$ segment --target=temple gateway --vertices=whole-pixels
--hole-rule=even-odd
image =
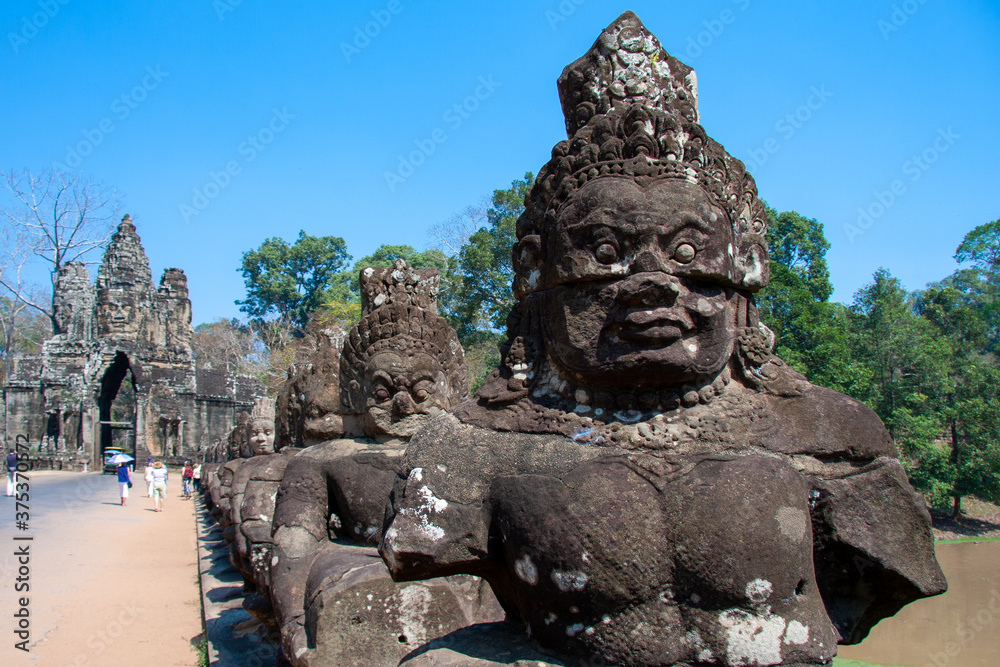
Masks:
[[[224,369],[196,368],[191,345],[191,307],[184,271],[174,268],[165,268],[158,287],[154,289],[149,263],[130,217],[124,216],[104,254],[94,285],[83,263],[69,262],[59,270],[53,301],[56,334],[44,343],[42,353],[18,355],[4,389],[4,423],[6,442],[31,442],[33,464],[65,468],[100,461],[103,451],[115,446],[143,461],[148,456],[164,458],[168,463],[179,463],[233,428],[238,413],[249,409],[264,389],[254,377],[229,373]]]

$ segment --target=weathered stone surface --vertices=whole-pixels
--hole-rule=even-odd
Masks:
[[[501,666],[524,667],[597,667],[604,665],[600,662],[586,663],[562,660],[542,653],[532,646],[523,634],[510,628],[506,624],[497,622],[477,624],[465,627],[433,640],[409,654],[399,663],[399,667],[492,667]]]
[[[340,356],[347,333],[338,327],[324,328],[309,328],[300,342],[294,362],[289,370],[289,376],[277,399],[277,440],[281,446],[305,447],[339,437],[343,434],[343,424],[340,412],[340,393],[339,380]]]
[[[165,269],[158,288],[154,289],[148,261],[130,217],[125,216],[107,246],[94,286],[84,265],[70,262],[60,268],[53,300],[56,334],[44,344],[42,354],[17,356],[5,389],[7,437],[26,436],[40,456],[59,461],[96,463],[108,446],[124,446],[139,460],[154,456],[174,465],[195,457],[213,439],[229,431],[239,410],[249,407],[263,388],[252,378],[196,368],[191,349],[191,307],[184,273],[179,269]],[[134,384],[134,416],[112,418],[111,405],[129,373]]]
[[[672,665],[826,665],[838,644],[860,641],[875,623],[910,601],[944,591],[946,584],[933,554],[929,514],[906,480],[891,439],[876,416],[855,400],[812,385],[771,354],[773,336],[759,321],[753,293],[767,283],[766,220],[752,177],[697,125],[693,72],[666,54],[633,14],[627,12],[606,29],[589,53],[568,67],[558,81],[570,139],[557,145],[526,198],[513,253],[517,304],[510,315],[501,364],[471,400],[424,426],[408,444],[380,552],[397,582],[463,573],[487,578],[512,624],[520,624],[539,647],[570,659],[629,667]]]
[[[306,626],[310,644],[316,647],[300,657],[308,656],[308,664],[314,667],[324,665],[343,667],[378,665],[395,665],[409,653],[429,640],[470,624],[481,622],[485,616],[491,620],[501,613],[483,581],[472,577],[454,577],[401,586],[392,582],[374,548],[356,547],[329,544],[322,548],[316,558],[312,572],[327,575],[316,580],[311,573],[306,592],[309,602]]]
[[[374,547],[380,538],[389,494],[400,473],[400,460],[406,440],[412,432],[465,397],[462,351],[453,332],[435,312],[436,270],[414,271],[401,261],[389,269],[365,269],[361,274],[363,318],[350,332],[340,358],[340,384],[345,430],[356,437],[332,440],[306,448],[288,462],[275,508],[271,565],[271,591],[286,654],[294,665],[394,664],[421,642],[472,622],[499,619],[499,609],[488,590],[476,580],[451,578],[429,585],[401,586],[392,582]]]
[[[363,268],[360,279],[363,318],[348,334],[340,360],[341,382],[341,401],[345,432],[349,436],[371,437],[378,440],[407,439],[431,416],[446,410],[467,392],[463,351],[454,331],[436,312],[436,297],[439,279],[436,269],[413,270],[401,259],[392,268]]]

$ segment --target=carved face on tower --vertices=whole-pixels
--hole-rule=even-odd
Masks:
[[[642,186],[631,179],[605,178],[589,182],[563,204],[547,236],[545,282],[554,286],[537,295],[544,300],[543,335],[552,360],[562,375],[582,384],[606,386],[636,384],[670,386],[717,374],[732,355],[735,334],[733,289],[726,287],[733,273],[733,238],[728,215],[698,186],[679,179],[658,180]]]
[[[97,315],[98,321],[98,330],[101,335],[122,335],[137,334],[139,326],[138,301],[135,294],[121,289],[110,288],[99,291]]]

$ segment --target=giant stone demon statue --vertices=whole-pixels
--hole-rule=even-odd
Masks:
[[[695,72],[668,54],[632,13],[625,13],[605,30],[589,52],[565,69],[558,83],[569,139],[557,144],[526,198],[513,251],[515,306],[501,363],[472,400],[430,423],[410,440],[393,498],[393,517],[379,548],[394,578],[401,582],[466,572],[488,580],[509,617],[546,651],[624,666],[697,665],[827,665],[841,643],[858,643],[876,623],[915,599],[941,593],[947,585],[935,559],[927,509],[908,482],[892,440],[876,416],[853,398],[811,384],[771,354],[773,335],[759,322],[753,294],[768,283],[765,213],[752,178],[698,123]]]

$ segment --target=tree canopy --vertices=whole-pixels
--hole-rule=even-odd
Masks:
[[[487,225],[476,230],[458,253],[453,311],[449,313],[456,326],[461,341],[478,335],[501,332],[505,329],[506,317],[513,305],[511,251],[516,239],[515,232],[517,219],[524,210],[524,198],[533,181],[533,176],[529,171],[522,179],[515,179],[509,189],[495,189],[485,216]]]
[[[302,328],[307,323],[310,313],[318,309],[326,299],[347,294],[348,289],[344,284],[343,269],[351,257],[342,238],[331,236],[315,237],[300,231],[298,239],[291,246],[279,237],[266,239],[257,250],[246,251],[242,257],[242,271],[247,291],[246,299],[236,302],[250,318],[262,320],[273,314]]]

